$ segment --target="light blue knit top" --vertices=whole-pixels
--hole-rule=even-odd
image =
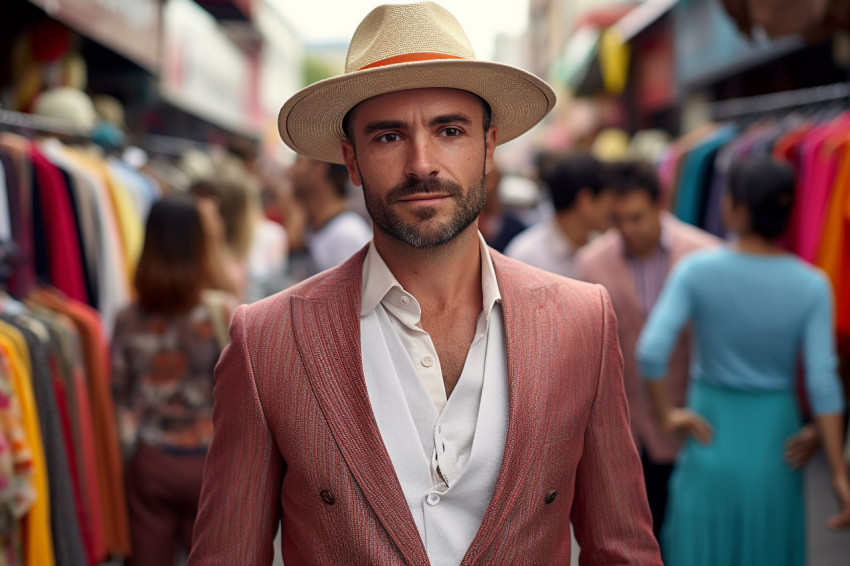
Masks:
[[[725,248],[696,252],[680,261],[671,273],[639,340],[636,355],[644,377],[651,380],[663,377],[678,335],[685,324],[691,322],[693,330],[691,378],[713,384],[749,391],[791,390],[801,355],[804,364],[806,389],[813,412],[817,415],[841,412],[844,407],[842,388],[837,375],[831,286],[823,273],[791,255],[756,255]]]

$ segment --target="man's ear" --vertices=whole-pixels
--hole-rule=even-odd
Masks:
[[[495,126],[490,126],[485,135],[485,175],[490,173],[493,168],[494,151],[497,144],[497,131]]]
[[[354,186],[362,186],[362,180],[356,160],[356,153],[353,144],[347,140],[343,140],[340,142],[345,165],[348,171],[351,181]]]

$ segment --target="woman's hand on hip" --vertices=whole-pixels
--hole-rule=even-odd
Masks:
[[[668,412],[664,428],[669,432],[685,435],[693,436],[701,444],[706,445],[711,442],[713,435],[713,430],[710,424],[702,417],[690,409],[680,408],[673,408]]]

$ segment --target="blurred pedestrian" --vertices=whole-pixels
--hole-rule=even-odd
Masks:
[[[625,161],[611,164],[606,175],[606,183],[612,192],[611,213],[613,228],[581,249],[576,260],[577,277],[582,280],[604,285],[610,294],[617,317],[621,347],[624,353],[624,381],[630,410],[633,436],[641,456],[655,535],[659,538],[667,502],[668,483],[681,441],[670,433],[663,431],[653,419],[634,355],[637,340],[671,269],[690,252],[720,245],[720,240],[704,231],[681,222],[659,205],[660,182],[652,166],[644,162]],[[667,375],[668,394],[673,405],[679,407],[684,404],[689,370],[689,341],[684,332],[672,356]]]
[[[195,200],[201,219],[206,241],[206,252],[209,257],[208,262],[211,273],[211,284],[212,288],[224,291],[238,296],[244,279],[244,271],[233,251],[227,242],[225,218],[222,212],[223,208],[220,185],[214,181],[202,180],[193,183],[189,188],[189,193]]]
[[[187,197],[167,196],[153,204],[148,217],[143,249],[135,277],[138,300],[120,312],[117,318],[111,349],[113,387],[122,447],[128,459],[126,471],[133,554],[126,564],[144,566],[171,565],[178,550],[188,550],[200,492],[203,463],[212,434],[213,370],[226,340],[226,329],[236,304],[235,297],[210,290],[211,278],[206,247],[208,243],[196,204]]]
[[[795,178],[789,166],[761,158],[738,163],[730,172],[724,210],[727,227],[738,235],[738,242],[729,247],[693,253],[678,264],[670,276],[638,342],[637,355],[655,413],[664,429],[690,436],[671,477],[669,505],[663,531],[665,563],[671,566],[800,566],[806,563],[803,474],[782,457],[786,444],[802,427],[793,383],[800,353],[804,361],[806,389],[828,460],[840,513],[828,520],[830,528],[850,527],[850,483],[842,453],[844,399],[837,373],[830,285],[824,274],[779,248],[774,242],[786,228],[794,200]],[[678,334],[689,321],[693,327],[696,350],[687,408],[675,408],[670,404],[665,376]]]
[[[307,225],[305,236],[305,243],[313,263],[307,274],[312,275],[338,265],[342,263],[368,243],[372,235],[369,225],[356,213],[348,208],[347,195],[348,173],[343,165],[330,163],[299,155],[291,170],[291,174],[296,197],[306,213]]]
[[[513,238],[527,228],[526,224],[510,210],[506,210],[501,200],[500,189],[503,177],[502,172],[495,164],[493,168],[485,177],[485,184],[487,192],[486,202],[479,219],[479,228],[487,243],[496,250],[502,253]]]
[[[605,230],[609,223],[610,192],[605,188],[602,163],[589,154],[574,153],[563,156],[541,173],[541,178],[547,187],[554,210],[553,216],[530,227],[515,237],[504,251],[507,256],[550,272],[569,277],[575,277],[575,259],[577,251],[588,242],[591,236]]]

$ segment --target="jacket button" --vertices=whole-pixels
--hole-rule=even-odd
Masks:
[[[557,491],[553,490],[551,490],[546,494],[545,499],[545,504],[550,504],[556,499],[557,495]]]
[[[327,490],[323,490],[319,493],[322,499],[325,503],[329,505],[333,505],[335,502],[335,498],[333,494],[329,491]]]

